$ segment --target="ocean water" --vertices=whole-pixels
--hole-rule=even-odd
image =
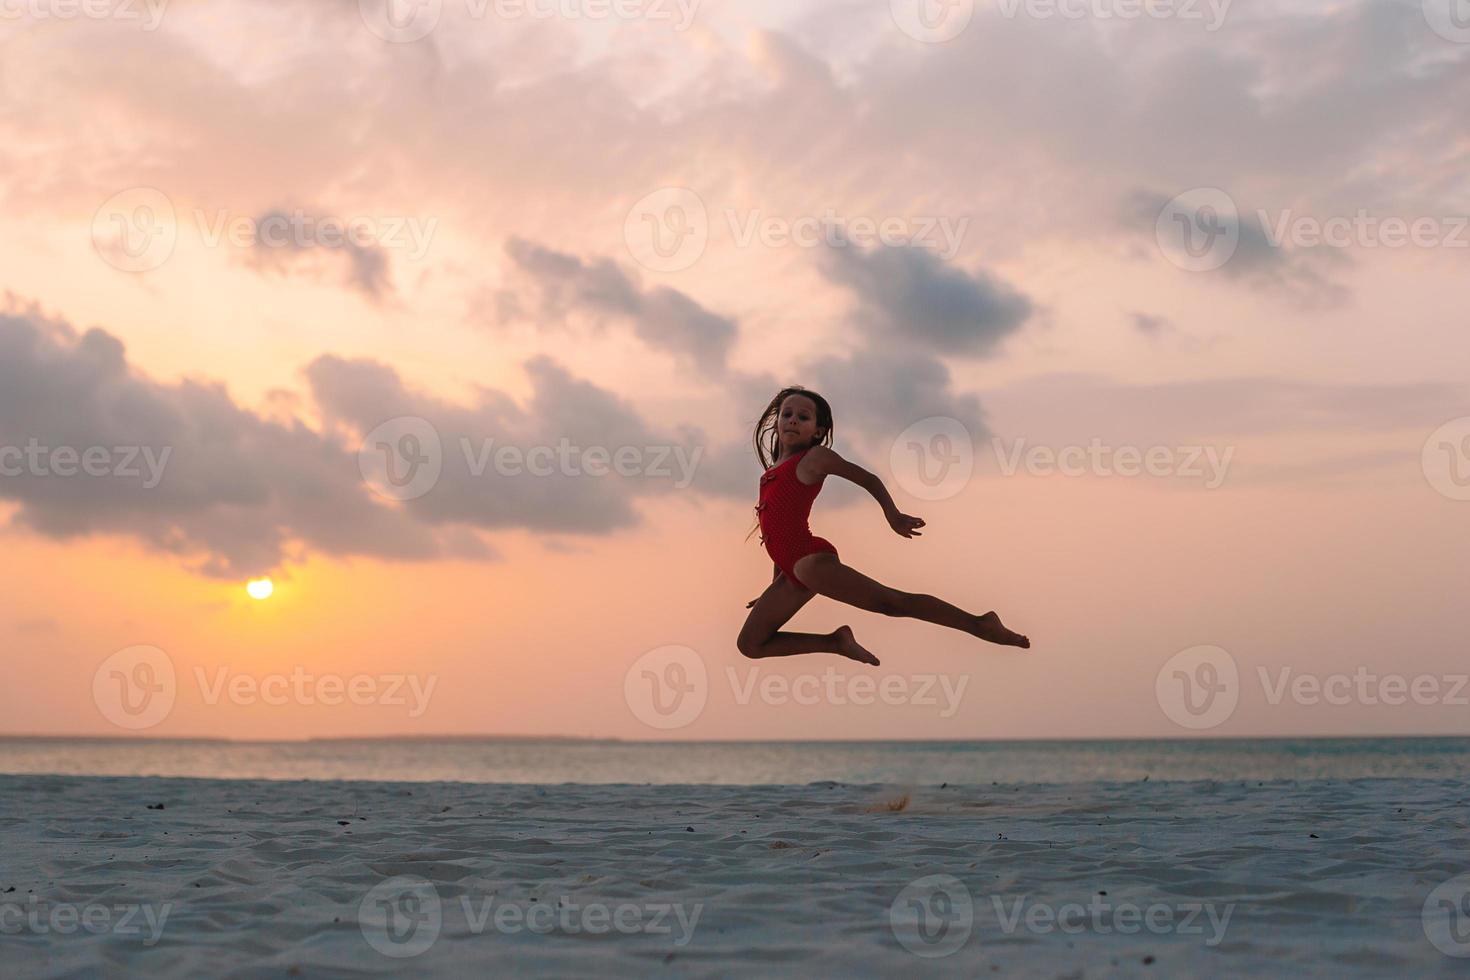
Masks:
[[[1390,778],[1464,778],[1470,775],[1470,738],[1227,739],[1095,741],[881,742],[632,742],[593,740],[486,739],[341,739],[286,742],[0,737],[0,773],[46,773],[123,776],[152,775],[227,778],[544,783],[625,783],[802,784],[821,781],[910,785],[1162,780],[1254,780]]]

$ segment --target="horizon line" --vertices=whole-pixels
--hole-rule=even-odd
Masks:
[[[262,738],[237,738],[224,736],[90,734],[0,733],[0,740],[33,741],[180,742],[206,742],[226,744],[266,744],[299,745],[333,742],[590,742],[636,745],[763,744],[974,744],[981,743],[1002,744],[1068,742],[1217,742],[1276,741],[1361,741],[1395,739],[1453,739],[1470,740],[1470,733],[1292,734],[1239,735],[1213,734],[1090,736],[1052,736],[1005,738],[816,738],[638,739],[613,736],[536,734],[468,734],[464,733],[312,736],[294,739]]]

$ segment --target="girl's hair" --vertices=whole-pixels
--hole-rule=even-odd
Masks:
[[[830,404],[819,394],[800,386],[788,386],[779,391],[765,409],[756,424],[753,439],[755,450],[764,470],[774,464],[780,445],[778,428],[780,408],[785,398],[794,394],[801,395],[811,400],[816,407],[816,423],[823,433],[812,441],[812,445],[831,445],[833,441],[833,422]],[[759,515],[757,507],[756,521],[746,536],[746,541],[759,527]]]
[[[816,408],[816,424],[823,433],[813,441],[812,445],[833,445],[833,420],[830,405],[820,394],[797,385],[784,388],[775,395],[756,423],[753,439],[755,450],[764,470],[775,463],[780,444],[778,427],[780,408],[785,399],[793,394],[804,396],[813,402]]]

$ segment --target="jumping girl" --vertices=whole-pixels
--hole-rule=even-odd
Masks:
[[[958,630],[997,644],[1029,648],[1029,638],[1005,628],[994,611],[976,616],[931,595],[901,592],[869,578],[841,562],[833,544],[811,534],[807,518],[826,475],[840,476],[864,488],[879,502],[891,528],[905,538],[919,536],[924,520],[901,513],[879,478],[828,448],[834,439],[831,408],[823,396],[795,385],[778,392],[757,422],[754,439],[757,454],[764,468],[756,510],[762,542],[775,565],[773,582],[759,598],[746,604],[751,610],[736,643],[742,655],[755,659],[824,652],[835,653],[876,667],[880,660],[858,643],[846,624],[829,634],[785,632],[780,628],[817,593],[883,615],[916,618]]]

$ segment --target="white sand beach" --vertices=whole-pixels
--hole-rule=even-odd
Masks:
[[[1458,781],[1404,779],[1297,783],[1137,783],[913,788],[822,784],[782,787],[231,781],[159,778],[0,776],[0,946],[5,977],[173,976],[730,976],[809,975],[1306,976],[1464,975],[1470,933],[1459,931],[1469,858],[1465,791]]]

